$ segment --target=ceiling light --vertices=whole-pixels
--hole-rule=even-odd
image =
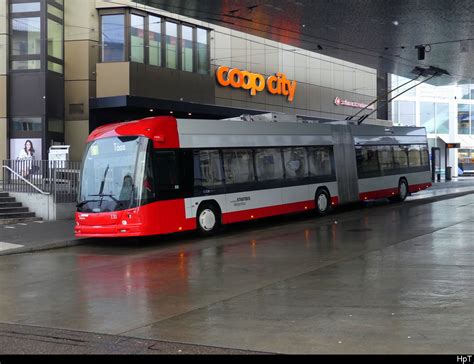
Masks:
[[[399,24],[400,23],[396,20],[392,22],[393,25],[398,26]]]

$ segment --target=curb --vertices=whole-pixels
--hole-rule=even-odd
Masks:
[[[83,238],[81,239],[77,239],[62,241],[58,241],[34,247],[24,247],[15,249],[7,250],[3,252],[0,252],[0,257],[5,256],[20,254],[30,253],[58,249],[82,245],[86,243],[87,239]]]

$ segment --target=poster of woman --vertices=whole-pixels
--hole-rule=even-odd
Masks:
[[[40,169],[39,164],[42,159],[42,139],[12,139],[10,145],[11,156],[17,166],[16,170],[22,177],[28,179],[32,175],[36,173]]]

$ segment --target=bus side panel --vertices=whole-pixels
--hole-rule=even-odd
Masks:
[[[327,188],[331,196],[331,202],[333,206],[337,205],[339,201],[337,186],[337,182],[328,182],[328,183],[272,189],[234,193],[225,195],[205,196],[197,198],[187,199],[188,203],[192,203],[192,209],[186,208],[186,215],[187,221],[193,220],[195,221],[200,204],[205,201],[216,201],[219,205],[223,214],[223,224],[245,221],[267,217],[311,210],[315,208],[315,197],[317,189],[321,187]]]
[[[321,184],[304,186],[289,187],[280,189],[256,191],[252,192],[252,196],[259,196],[258,200],[258,204],[253,203],[243,204],[237,202],[233,205],[228,206],[228,210],[224,213],[223,220],[224,223],[231,223],[251,220],[274,216],[301,212],[311,210],[315,208],[315,197],[317,189],[321,187],[327,188],[330,193],[332,206],[339,205],[339,197],[337,193],[337,182],[330,182]],[[246,194],[228,195],[229,201],[238,201],[239,196],[243,196]],[[279,191],[282,195],[282,203],[277,205],[273,196],[277,196]]]
[[[227,224],[263,218],[268,217],[300,212],[314,208],[314,200],[310,201],[306,201],[288,204],[275,206],[265,207],[240,211],[226,213],[223,218],[223,222]]]
[[[409,192],[412,193],[431,187],[431,177],[430,172],[418,172],[420,173],[415,173],[400,175],[396,175],[379,177],[363,179],[359,180],[360,200],[365,200],[391,197],[398,194],[398,185],[401,177],[406,178],[409,186]]]
[[[327,183],[311,185],[309,187],[309,199],[315,199],[316,193],[318,188],[323,187],[327,188],[330,194],[332,201],[333,205],[338,205],[340,202],[340,200],[338,188],[338,183],[336,182],[327,182]]]
[[[268,189],[270,190],[235,193],[226,195],[226,209],[223,219],[224,223],[229,223],[260,218],[266,216],[270,216],[280,214],[278,207],[282,205],[282,189]],[[263,208],[270,208],[268,211],[256,211]],[[273,209],[275,211],[269,211]]]
[[[226,210],[225,205],[225,195],[211,195],[209,196],[204,196],[191,198],[187,199],[186,205],[190,202],[192,208],[186,210],[186,219],[193,219],[196,221],[198,210],[201,204],[206,201],[214,201],[218,204],[220,209],[223,214]]]
[[[282,194],[282,204],[289,204],[297,202],[306,201],[310,201],[314,199],[314,195],[312,196],[310,192],[310,185],[301,186],[282,188],[281,192]]]
[[[407,175],[406,177],[408,181],[409,187],[409,192],[411,193],[415,193],[430,187],[432,186],[432,178],[430,170],[425,172],[423,172]]]

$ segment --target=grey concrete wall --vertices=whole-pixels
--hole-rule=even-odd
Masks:
[[[74,219],[76,208],[74,203],[62,204],[55,204],[54,201],[53,196],[49,195],[22,193],[13,193],[9,192],[9,196],[13,197],[25,207],[29,208],[30,212],[34,212],[36,216],[41,218],[46,221],[67,220]]]

